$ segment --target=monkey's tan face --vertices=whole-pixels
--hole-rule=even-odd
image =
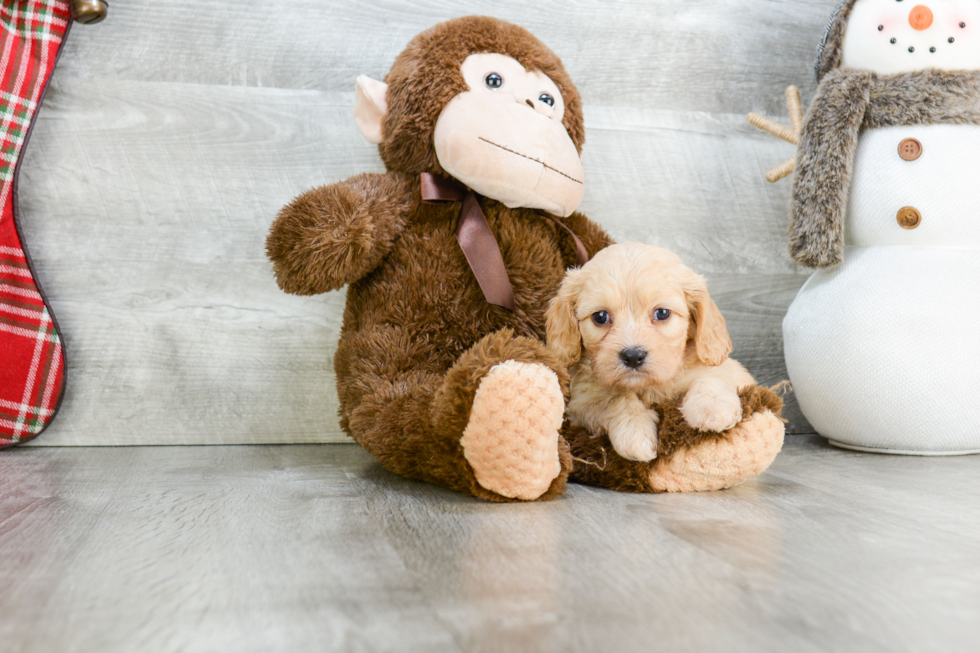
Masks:
[[[568,216],[577,209],[584,195],[584,175],[580,157],[562,122],[565,107],[560,90],[552,80],[540,72],[527,71],[513,58],[496,53],[472,54],[462,64],[461,70],[469,88],[449,102],[440,115],[435,127],[434,142],[437,157],[444,170],[479,193],[513,207],[541,209],[562,217]]]

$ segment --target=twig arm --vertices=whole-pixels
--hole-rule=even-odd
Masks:
[[[792,128],[798,137],[802,130],[803,114],[801,98],[799,89],[792,85],[787,88],[786,93],[787,101]]]
[[[798,144],[798,133],[785,126],[755,112],[748,114],[747,118],[750,123],[758,128],[793,144]]]

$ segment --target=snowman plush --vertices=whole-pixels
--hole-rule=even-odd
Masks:
[[[817,56],[818,90],[799,131],[789,252],[796,261],[819,270],[809,278],[791,305],[783,323],[786,363],[801,409],[817,431],[839,446],[862,450],[916,454],[980,453],[980,404],[974,404],[980,387],[980,0],[844,0],[833,15]]]

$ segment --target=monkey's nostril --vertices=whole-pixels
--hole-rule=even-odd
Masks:
[[[639,368],[643,363],[648,352],[640,348],[631,348],[620,352],[620,358],[627,367],[634,369]]]

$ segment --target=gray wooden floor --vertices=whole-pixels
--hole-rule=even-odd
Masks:
[[[868,455],[832,449],[815,437],[793,437],[768,473],[729,492],[641,497],[575,486],[558,502],[533,505],[491,505],[392,476],[354,445],[87,448],[23,448],[0,455],[0,645],[4,652],[307,651],[781,651],[968,651],[980,648],[980,457],[933,459]]]

